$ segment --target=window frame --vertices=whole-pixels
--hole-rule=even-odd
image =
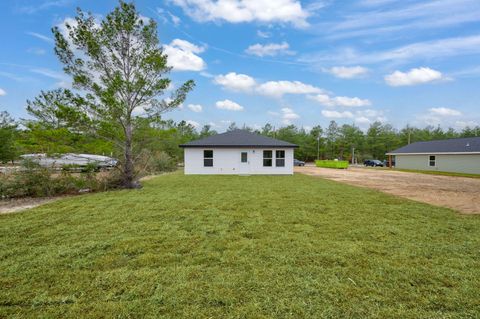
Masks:
[[[437,167],[436,162],[436,155],[429,155],[428,158],[428,167]],[[432,158],[433,156],[433,160]],[[433,166],[432,164],[433,162]]]
[[[214,150],[212,149],[204,149],[203,152],[203,167],[213,167],[214,165]],[[206,152],[211,152],[211,157],[206,156]],[[207,161],[210,162],[211,160],[211,165],[207,165]]]
[[[241,151],[240,154],[241,155],[240,158],[240,162],[243,163],[248,163],[248,152],[246,151]],[[243,156],[243,155],[245,155],[245,161]]]
[[[274,155],[273,150],[263,150],[262,155],[263,155],[262,160],[263,167],[273,167],[273,158],[274,160],[273,153]],[[266,152],[270,152],[270,157],[266,157],[265,154]],[[270,165],[265,165],[266,162],[264,161],[270,161]]]
[[[285,160],[286,154],[285,150],[275,150],[275,167],[285,167]],[[279,152],[283,153],[283,157],[281,157],[279,156]],[[279,160],[281,163],[281,165],[279,165]]]

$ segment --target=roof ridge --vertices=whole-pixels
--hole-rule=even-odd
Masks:
[[[236,129],[234,130],[228,131],[214,135],[209,136],[179,145],[181,147],[202,147],[200,146],[211,147],[215,146],[222,147],[234,146],[243,147],[298,147],[298,145],[260,134],[243,129]]]
[[[444,141],[456,140],[463,139],[469,139],[476,138],[480,139],[480,136],[474,136],[470,137],[457,137],[441,139],[427,140],[421,141],[417,141],[410,144],[422,142],[427,142]]]

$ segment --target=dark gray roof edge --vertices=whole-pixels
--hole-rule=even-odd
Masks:
[[[419,153],[417,154],[434,153],[461,153],[466,154],[470,153],[472,154],[480,152],[480,137],[462,137],[460,138],[456,138],[440,140],[420,141],[409,144],[388,152],[387,154],[412,154]]]
[[[280,144],[274,145],[198,145],[180,144],[179,147],[184,148],[203,148],[207,147],[212,148],[299,148],[299,146],[295,144],[291,144],[281,145]]]

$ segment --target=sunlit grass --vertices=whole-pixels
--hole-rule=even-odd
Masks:
[[[60,201],[23,213],[0,216],[0,317],[33,317],[206,318],[475,318],[480,312],[478,293],[480,285],[480,216],[461,216],[452,211],[406,200],[376,192],[303,175],[285,176],[186,176],[176,173],[162,176],[145,182],[142,190],[108,192],[82,196]]]

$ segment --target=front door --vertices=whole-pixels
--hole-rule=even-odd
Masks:
[[[250,165],[249,152],[247,151],[241,151],[239,161],[240,159],[239,170],[239,174],[249,174],[250,172]]]

